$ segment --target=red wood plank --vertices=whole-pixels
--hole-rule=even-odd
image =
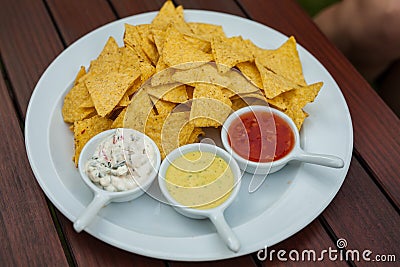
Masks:
[[[49,64],[63,49],[62,44],[57,35],[57,33],[42,1],[36,0],[21,0],[19,1],[2,1],[0,12],[0,46],[1,56],[13,87],[16,98],[20,110],[24,117],[31,94],[36,83],[42,73]]]
[[[243,257],[239,257],[231,259],[217,261],[205,262],[171,262],[169,265],[172,267],[182,267],[186,266],[191,267],[211,267],[232,266],[247,266],[245,267],[257,266],[253,260],[250,256],[241,256]]]
[[[2,102],[0,106],[0,120],[3,124],[0,128],[0,135],[4,141],[0,143],[0,161],[1,163],[0,174],[0,266],[68,266],[67,260],[65,256],[45,199],[30,169],[28,160],[26,156],[22,131],[4,80],[0,77],[0,98]]]
[[[312,21],[308,19],[304,11],[292,0],[273,1],[255,0],[238,0],[251,18],[264,24],[272,27],[288,35],[294,35],[298,41],[302,45],[321,61],[335,79],[344,94],[351,113],[354,129],[354,146],[357,152],[368,165],[380,184],[398,206],[400,206],[400,183],[398,183],[399,173],[400,145],[400,126],[399,119],[348,61],[318,29]],[[282,18],[282,13],[286,18]]]
[[[353,158],[349,173],[341,189],[336,197],[323,214],[324,217],[334,231],[338,238],[344,238],[347,242],[347,249],[363,251],[367,249],[372,251],[371,259],[378,254],[398,254],[400,246],[400,216],[368,176],[368,175],[357,160]]]
[[[245,15],[240,8],[234,1],[228,0],[221,1],[207,0],[177,0],[175,1],[177,5],[182,5],[186,9],[195,9],[208,10],[220,12],[227,13],[243,17],[245,17]]]
[[[153,11],[157,11],[161,8],[165,1],[163,0],[159,0],[143,1],[142,0],[140,4],[135,3],[130,0],[110,0],[110,1],[114,7],[119,17],[125,17],[137,14]]]
[[[76,233],[72,226],[72,223],[64,216],[61,215],[61,223],[72,250],[76,262],[78,266],[111,266],[115,267],[135,266],[142,267],[151,266],[158,267],[156,266],[165,267],[163,261],[142,256],[125,251],[107,244],[99,240],[84,232]]]
[[[48,5],[56,23],[67,45],[70,44],[87,33],[103,25],[116,19],[107,1],[99,0],[72,1],[56,0],[47,0]]]

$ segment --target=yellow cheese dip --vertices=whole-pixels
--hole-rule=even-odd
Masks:
[[[234,179],[232,171],[227,162],[220,157],[210,152],[193,151],[183,155],[173,161],[166,171],[166,186],[170,194],[176,201],[185,206],[198,209],[210,209],[218,206],[224,202],[229,196],[234,186]]]

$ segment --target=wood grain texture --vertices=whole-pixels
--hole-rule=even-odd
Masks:
[[[230,0],[219,1],[211,0],[175,0],[174,2],[178,5],[182,5],[186,9],[194,9],[207,10],[221,12],[236,15],[241,17],[245,17],[245,15],[240,8],[234,1]]]
[[[107,1],[101,0],[68,1],[62,0],[47,0],[50,11],[53,16],[57,26],[61,33],[62,37],[67,45],[72,43],[85,34],[99,27],[116,19]]]
[[[324,217],[337,236],[337,237],[346,239],[348,244],[346,248],[352,250],[356,249],[362,252],[363,250],[368,249],[373,252],[371,258],[377,254],[393,254],[398,253],[400,246],[400,216],[377,187],[373,183],[363,168],[357,160],[353,158],[349,173],[341,189],[336,197],[323,214]],[[373,263],[369,263],[373,267]],[[375,266],[379,266],[377,262]]]
[[[302,9],[292,0],[273,1],[255,0],[238,0],[251,19],[272,27],[288,35],[294,35],[300,44],[313,54],[324,65],[334,78],[343,92],[351,113],[354,130],[354,146],[356,151],[366,163],[377,180],[398,206],[400,206],[399,160],[400,156],[400,126],[399,119],[348,61],[319,30],[315,24],[310,20]]]
[[[64,216],[60,215],[61,219],[61,224],[63,228],[74,257],[77,266],[102,266],[123,267],[127,266],[148,267],[152,266],[157,267],[164,267],[164,261],[142,256],[122,250],[107,244],[99,240],[84,232],[76,233],[72,226],[72,223]]]
[[[11,83],[13,87],[20,113],[25,116],[27,105],[34,87],[40,76],[53,59],[63,50],[62,43],[57,36],[57,32],[50,18],[42,1],[38,0],[29,0],[7,1],[2,0],[0,11],[0,46],[1,56]]]
[[[117,13],[119,17],[125,17],[137,14],[154,11],[158,11],[161,8],[165,1],[161,0],[141,1],[139,5],[135,2],[130,0],[110,0],[111,3]]]
[[[254,266],[255,267],[257,266],[253,259],[249,256],[241,256],[243,257],[239,257],[231,259],[217,261],[203,262],[170,262],[169,265],[171,267],[186,267],[184,266],[193,267],[212,267],[233,266],[243,266],[250,267]]]
[[[0,106],[0,120],[2,124],[0,128],[0,135],[3,141],[0,144],[0,237],[0,266],[68,266],[67,261],[65,256],[48,208],[45,198],[31,171],[25,151],[23,135],[10,97],[4,81],[0,76],[0,98],[2,102]]]

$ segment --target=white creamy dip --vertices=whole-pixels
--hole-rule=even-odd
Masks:
[[[92,182],[101,188],[108,191],[113,192],[130,190],[136,188],[148,178],[153,170],[155,162],[155,152],[150,143],[143,136],[139,135],[132,131],[121,129],[116,129],[115,133],[105,138],[97,147],[91,159],[87,162],[85,167],[86,173]]]

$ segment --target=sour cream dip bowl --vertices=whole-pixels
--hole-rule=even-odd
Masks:
[[[94,193],[94,197],[91,202],[81,213],[75,221],[73,225],[74,229],[79,232],[89,225],[101,208],[112,202],[121,202],[130,201],[141,196],[151,185],[156,177],[161,161],[160,151],[154,141],[146,135],[133,129],[118,128],[105,131],[98,134],[89,140],[81,151],[78,163],[78,168],[82,179],[85,183]],[[114,179],[127,179],[124,181],[118,181]],[[140,167],[133,162],[140,162]],[[134,151],[135,145],[139,151]],[[141,172],[140,176],[137,171]]]
[[[158,181],[161,191],[171,206],[179,213],[187,217],[194,219],[203,219],[208,218],[214,225],[220,237],[230,250],[237,252],[240,248],[240,243],[234,232],[226,221],[224,215],[225,209],[233,202],[239,191],[241,183],[241,171],[235,160],[224,150],[214,145],[202,143],[195,143],[180,147],[169,153],[160,166]],[[213,194],[208,200],[200,200],[197,196],[208,195]],[[213,176],[213,173],[217,173],[218,178],[214,180],[209,178]],[[209,180],[201,184],[202,178]],[[222,166],[223,172],[216,168]],[[218,188],[225,188],[220,193]],[[184,185],[186,182],[193,185]]]
[[[284,113],[274,108],[267,106],[247,106],[232,113],[226,120],[223,125],[221,132],[221,138],[223,146],[233,157],[237,161],[240,168],[246,172],[258,175],[266,175],[256,184],[250,181],[249,192],[253,192],[257,190],[264,180],[267,175],[279,171],[290,161],[298,161],[335,168],[341,168],[345,165],[341,158],[331,155],[310,153],[303,150],[300,145],[300,139],[299,132],[293,120]],[[256,156],[252,156],[253,140],[260,140],[261,144],[255,146],[257,152]],[[254,137],[251,132],[255,129],[258,131],[259,137]],[[235,135],[241,136],[244,140],[235,140]],[[246,122],[247,116],[250,116],[250,123]],[[245,147],[245,149],[239,150],[240,146]],[[266,136],[262,136],[265,132]]]

